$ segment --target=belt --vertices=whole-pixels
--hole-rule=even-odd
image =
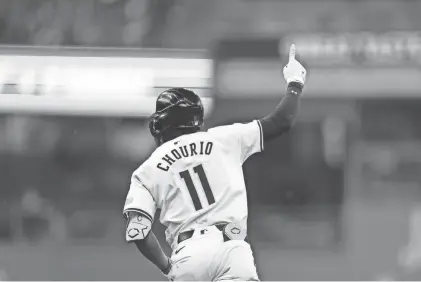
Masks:
[[[177,242],[178,244],[186,240],[190,239],[193,235],[195,231],[196,230],[189,230],[183,232],[178,235]],[[220,230],[223,234],[224,242],[232,240],[224,233],[224,230],[227,224],[216,224],[215,227]],[[246,237],[244,241],[248,243],[248,237]],[[201,230],[202,234],[205,234],[205,230]]]

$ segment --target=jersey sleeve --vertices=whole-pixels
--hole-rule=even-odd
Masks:
[[[148,175],[144,169],[140,168],[132,174],[129,192],[128,192],[123,211],[123,215],[127,220],[129,212],[134,212],[142,214],[153,222],[153,219],[155,215],[157,205],[154,197],[153,188],[154,186],[149,179]]]
[[[264,151],[263,142],[263,134],[261,124],[257,119],[253,121],[248,123],[235,123],[231,125],[222,126],[211,129],[209,131],[215,134],[218,138],[220,140],[228,146],[229,146],[231,150],[238,152],[241,162],[243,163],[252,155],[256,153]]]

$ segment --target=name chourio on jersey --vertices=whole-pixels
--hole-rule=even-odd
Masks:
[[[180,146],[173,149],[162,157],[162,162],[157,163],[157,168],[164,171],[168,171],[171,166],[178,160],[183,158],[192,157],[198,155],[210,155],[212,152],[213,142],[209,141],[200,141],[192,143],[186,145]]]

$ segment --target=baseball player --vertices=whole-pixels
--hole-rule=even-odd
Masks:
[[[283,71],[287,84],[286,94],[273,113],[261,119],[247,123],[227,125],[201,131],[204,117],[202,102],[194,92],[183,88],[171,88],[158,95],[155,112],[150,118],[150,131],[157,143],[157,147],[150,157],[132,175],[130,187],[124,208],[124,215],[127,221],[126,232],[126,240],[134,243],[142,254],[162,271],[172,281],[217,281],[226,280],[259,281],[252,252],[247,237],[247,222],[248,212],[245,182],[243,176],[242,165],[252,154],[263,151],[265,143],[288,131],[292,126],[306,78],[306,70],[295,58],[295,45],[291,45],[289,60]],[[160,217],[161,223],[166,226],[166,238],[172,249],[171,257],[166,256],[151,229],[157,208],[161,210]]]

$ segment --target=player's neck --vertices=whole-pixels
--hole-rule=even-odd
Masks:
[[[179,137],[187,134],[191,134],[199,131],[197,130],[193,130],[184,128],[182,129],[175,129],[165,132],[165,133],[161,138],[159,141],[159,145],[161,145],[165,143],[175,139]]]
[[[161,141],[162,144],[168,142],[177,138],[183,135],[180,131],[176,130],[172,130],[167,132],[166,133],[166,134],[162,136]]]

